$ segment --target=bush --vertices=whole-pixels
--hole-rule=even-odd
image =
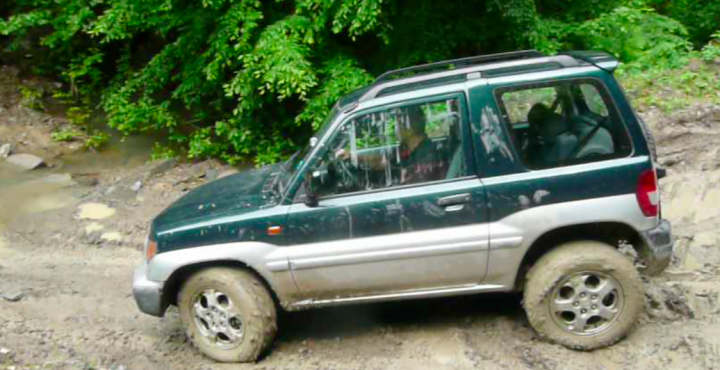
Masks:
[[[585,45],[590,49],[604,50],[613,54],[623,61],[641,69],[661,65],[672,68],[684,65],[687,61],[688,52],[692,49],[691,45],[687,40],[688,31],[680,22],[658,14],[651,8],[639,8],[619,7],[603,15],[596,19],[585,22],[578,29],[578,33],[584,40]]]
[[[706,45],[702,48],[701,55],[703,60],[707,62],[715,62],[720,64],[720,30],[712,35],[712,40]]]
[[[76,109],[68,114],[71,121],[86,122],[89,108],[97,104],[105,111],[108,125],[126,135],[164,132],[171,147],[182,149],[190,158],[219,157],[231,163],[254,158],[257,163],[274,162],[303,145],[313,130],[323,122],[332,105],[341,96],[372,81],[372,75],[394,68],[456,57],[534,47],[546,52],[587,48],[609,50],[639,72],[659,65],[669,69],[688,63],[690,42],[709,37],[708,26],[720,10],[715,1],[613,0],[566,1],[554,0],[471,0],[460,2],[440,2],[433,0],[201,0],[126,0],[122,1],[88,0],[5,0],[0,11],[0,36],[9,36],[9,49],[36,56],[36,69],[62,78],[67,91],[57,95]],[[699,23],[684,14],[680,9],[705,9]],[[90,133],[92,147],[105,140],[101,134]],[[716,55],[716,43],[702,51],[707,58]]]

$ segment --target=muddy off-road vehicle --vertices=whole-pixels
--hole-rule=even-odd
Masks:
[[[191,342],[210,358],[225,362],[255,361],[271,344],[277,329],[277,310],[494,292],[521,292],[530,324],[540,336],[574,349],[590,350],[614,344],[628,333],[643,311],[643,296],[640,273],[655,274],[667,267],[674,246],[668,221],[662,221],[657,181],[665,173],[655,166],[653,141],[612,74],[619,61],[603,52],[570,52],[548,57],[536,51],[522,51],[441,62],[387,72],[371,85],[346,96],[336,104],[327,121],[308,146],[286,162],[244,172],[203,185],[170,206],[153,220],[143,263],[134,274],[134,295],[141,312],[162,317],[169,305],[177,305]]]

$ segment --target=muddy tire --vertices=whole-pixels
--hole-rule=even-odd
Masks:
[[[643,309],[643,297],[641,279],[637,270],[629,259],[607,244],[593,241],[582,241],[564,244],[542,256],[529,272],[524,292],[524,305],[530,324],[541,337],[576,350],[591,350],[610,346],[626,336],[638,319]]]
[[[246,270],[222,267],[204,269],[194,274],[183,284],[178,297],[178,306],[181,320],[185,326],[187,335],[193,345],[208,357],[221,362],[254,362],[270,346],[277,330],[277,315],[274,303],[269,293],[260,280],[252,273]]]

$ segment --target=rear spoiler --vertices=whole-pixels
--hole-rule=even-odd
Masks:
[[[616,70],[619,65],[619,61],[609,53],[601,51],[570,51],[568,52],[559,53],[562,55],[567,55],[579,60],[595,66],[607,72],[612,73]]]

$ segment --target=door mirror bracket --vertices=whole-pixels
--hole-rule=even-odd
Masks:
[[[309,207],[317,207],[319,202],[319,197],[326,194],[330,191],[331,185],[330,177],[328,167],[327,165],[323,165],[310,169],[305,172],[304,180],[305,194],[305,198],[304,203]]]

